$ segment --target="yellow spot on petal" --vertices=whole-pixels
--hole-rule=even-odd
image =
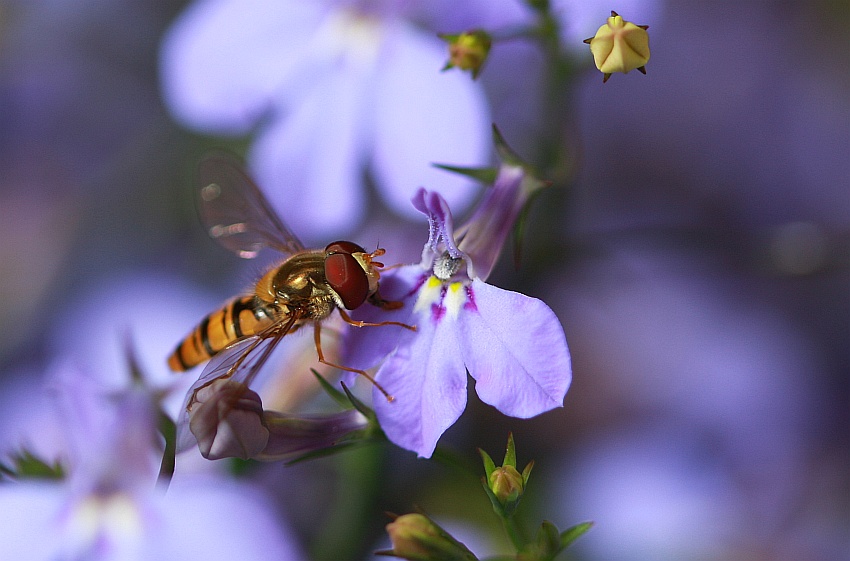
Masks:
[[[455,282],[448,285],[444,303],[448,315],[452,319],[456,319],[467,298],[465,286],[462,282]]]
[[[423,284],[419,291],[416,303],[414,307],[414,313],[418,313],[430,310],[431,306],[439,301],[443,285],[441,280],[434,276],[430,276],[428,280]]]

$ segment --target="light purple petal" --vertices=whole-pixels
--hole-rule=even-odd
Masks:
[[[435,36],[429,36],[399,21],[397,26],[388,27],[379,63],[381,69],[375,88],[375,124],[374,171],[378,185],[388,203],[400,214],[413,216],[409,201],[416,188],[423,186],[442,192],[453,209],[463,209],[470,201],[476,189],[467,179],[433,168],[432,163],[449,163],[472,166],[486,164],[490,149],[489,111],[481,86],[471,80],[468,75],[457,72],[440,72],[446,58],[444,43]]]
[[[403,302],[403,307],[395,310],[385,310],[366,303],[351,314],[354,319],[373,323],[393,321],[414,325],[417,319],[412,316],[417,290],[426,277],[427,272],[417,265],[410,265],[391,270],[381,275],[379,290],[381,297],[387,300]],[[362,328],[346,327],[344,331],[343,356],[343,364],[355,368],[368,369],[375,366],[394,350],[408,330],[398,326],[387,326],[371,327],[367,326]]]
[[[512,229],[519,214],[533,192],[545,184],[541,182],[526,180],[526,171],[521,167],[502,164],[498,176],[493,186],[487,191],[483,200],[479,203],[470,219],[458,229],[459,246],[469,257],[472,264],[472,275],[486,281],[497,260],[505,240]],[[524,184],[535,184],[534,188],[522,188]]]
[[[142,557],[146,559],[248,560],[271,559],[282,561],[300,561],[307,558],[299,549],[296,537],[287,530],[287,525],[275,515],[275,508],[266,497],[253,488],[228,479],[193,477],[188,479],[175,476],[161,505],[162,522],[148,541],[158,555]]]
[[[363,126],[363,76],[354,71],[345,72],[343,67],[339,73],[326,75],[314,83],[309,95],[290,113],[264,130],[251,149],[249,160],[260,186],[286,223],[303,239],[325,240],[350,230],[362,218],[364,201],[362,170],[368,143],[367,130]]]
[[[314,3],[291,0],[199,0],[193,4],[177,19],[164,38],[161,54],[161,73],[163,97],[177,119],[190,127],[206,131],[239,134],[247,133],[261,115],[269,109],[290,75],[306,57],[311,34],[318,25],[322,14],[321,8]]]
[[[465,408],[467,378],[456,332],[448,322],[432,320],[430,311],[418,315],[418,332],[404,335],[405,340],[379,370],[375,378],[395,399],[390,403],[377,389],[373,391],[373,405],[382,428],[390,440],[401,447],[414,451],[421,457],[431,457],[441,434],[457,420]]]
[[[452,213],[445,199],[439,193],[419,188],[412,198],[414,208],[427,215],[429,222],[429,239],[423,250],[422,267],[430,267],[434,257],[442,251],[439,246],[441,242],[452,258],[463,258],[463,254],[456,246],[454,236],[454,230]]]
[[[58,516],[67,495],[65,491],[57,484],[37,483],[21,484],[5,482],[0,489],[0,559],[16,560],[31,559],[42,560],[58,558],[63,538],[59,531]]]
[[[441,33],[457,33],[477,28],[491,30],[510,28],[533,23],[533,12],[522,3],[515,0],[466,0],[462,3],[452,0],[429,0],[429,2],[417,2],[411,3],[417,19]]]
[[[482,400],[510,416],[528,418],[562,405],[563,399],[571,381],[570,358],[562,326],[552,310],[540,300],[488,285],[478,280],[473,280],[471,287],[472,301],[467,303],[458,320],[459,343],[464,352],[464,361],[471,375],[476,381],[476,390]]]

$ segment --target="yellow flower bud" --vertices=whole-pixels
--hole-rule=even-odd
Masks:
[[[425,515],[417,513],[401,515],[385,527],[389,535],[393,546],[393,550],[377,552],[378,554],[398,557],[412,561],[477,561],[476,557],[460,542],[455,539]]]
[[[494,494],[503,504],[511,498],[515,500],[522,495],[524,488],[524,481],[522,476],[514,466],[506,465],[507,466],[498,467],[490,474],[489,479],[490,488]]]
[[[440,34],[441,38],[449,43],[449,60],[443,70],[455,67],[472,72],[473,79],[477,78],[488,56],[492,42],[490,35],[482,30],[474,30],[455,35]]]
[[[646,75],[645,65],[650,58],[649,39],[646,25],[640,26],[626,21],[613,10],[606,23],[599,28],[595,36],[584,41],[590,45],[596,67],[603,73],[603,84],[615,72],[627,73],[631,70],[636,69]]]

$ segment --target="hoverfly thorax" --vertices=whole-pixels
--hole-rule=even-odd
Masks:
[[[256,286],[257,297],[266,302],[279,305],[296,306],[321,294],[326,283],[323,272],[324,256],[318,252],[305,252],[289,258],[279,266],[268,271],[258,282]]]

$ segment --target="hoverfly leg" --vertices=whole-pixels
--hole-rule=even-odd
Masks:
[[[368,299],[369,303],[375,306],[385,310],[394,310],[403,307],[403,302],[399,301],[395,301],[387,300],[383,299],[377,291],[369,296]]]
[[[394,321],[387,321],[375,323],[359,321],[360,320],[353,320],[344,309],[338,308],[340,315],[345,322],[356,327],[362,327],[366,326],[373,327],[391,325],[399,326],[413,331],[417,331],[417,326]]]
[[[396,399],[391,395],[369,374],[365,370],[356,369],[333,363],[325,359],[321,345],[321,326],[319,322],[314,322],[314,339],[319,362],[328,366],[336,368],[361,375],[371,382],[386,398],[388,402],[392,402]]]

